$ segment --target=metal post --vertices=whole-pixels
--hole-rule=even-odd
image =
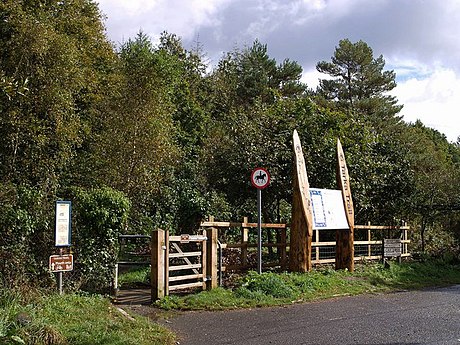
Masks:
[[[118,296],[118,282],[119,266],[118,261],[115,266],[114,283],[114,287],[113,292],[115,300]]]
[[[63,293],[63,272],[61,271],[59,271],[58,274],[59,293],[61,296]]]
[[[261,207],[262,202],[261,199],[261,189],[257,189],[257,193],[258,211],[258,273],[261,274],[262,272],[262,237],[261,222],[262,224]]]
[[[63,273],[64,272],[60,271],[58,273],[58,278],[59,294],[62,295],[63,293]],[[60,248],[60,254],[62,257],[63,253],[63,249],[61,248]]]
[[[222,267],[223,263],[222,254],[222,245],[220,241],[218,239],[217,242],[219,250],[219,264],[218,268],[219,272],[219,286],[222,286]]]

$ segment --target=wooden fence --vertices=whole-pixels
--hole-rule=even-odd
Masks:
[[[256,234],[258,224],[249,222],[246,216],[242,222],[217,222],[210,216],[208,221],[201,222],[200,227],[206,229],[218,229],[218,238],[226,252],[223,259],[228,262],[223,270],[228,271],[238,271],[255,268],[254,263],[249,259],[257,248]],[[365,225],[355,225],[355,239],[354,243],[355,251],[354,261],[365,260],[382,260],[382,238],[400,238],[402,257],[410,256],[408,249],[409,240],[408,233],[410,229],[407,225],[401,226],[379,226],[369,224]],[[272,242],[266,241],[261,245],[271,251],[276,248],[276,252],[264,260],[264,267],[270,267],[277,266],[284,270],[288,268],[288,250],[289,246],[288,231],[289,226],[285,224],[273,223],[262,223],[260,228],[265,229],[265,238],[268,230],[276,240]],[[312,249],[312,264],[326,264],[335,262],[335,230],[320,230],[316,229],[313,234]],[[232,251],[236,251],[238,255],[233,254],[233,259],[230,264],[225,256],[229,256]],[[233,233],[229,236],[227,232]]]

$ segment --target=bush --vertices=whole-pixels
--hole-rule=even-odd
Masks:
[[[44,286],[49,286],[51,277],[48,271],[48,258],[52,251],[53,235],[51,224],[53,218],[53,205],[39,189],[24,185],[0,184],[0,240],[0,287],[12,288],[28,284],[40,284]]]
[[[93,292],[108,292],[113,283],[115,266],[117,261],[118,245],[118,238],[125,226],[130,208],[130,202],[124,194],[109,188],[88,190],[78,189],[74,190],[74,216],[75,230],[74,235],[76,268],[80,276],[82,289]]]

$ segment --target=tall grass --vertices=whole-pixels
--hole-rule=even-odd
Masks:
[[[22,310],[19,302],[20,296],[5,289],[0,291],[0,339],[5,340],[9,338],[12,342],[15,335],[15,331],[17,327],[16,323],[16,316],[20,314],[21,310]]]
[[[0,290],[0,344],[11,344],[86,345],[119,345],[174,344],[174,335],[165,329],[143,317],[128,318],[121,313],[105,298],[98,295],[86,295],[72,294],[60,296],[55,294],[51,295],[43,295],[33,300],[24,299],[22,294]]]
[[[242,277],[231,290],[220,288],[191,295],[183,296],[169,296],[157,302],[158,307],[166,309],[203,309],[212,310],[280,305],[347,295],[353,295],[365,293],[385,292],[403,289],[413,289],[431,286],[439,286],[449,284],[460,284],[460,266],[451,264],[441,261],[430,261],[426,262],[413,262],[400,264],[392,263],[389,267],[381,264],[372,263],[357,265],[356,272],[340,271],[329,269],[315,270],[304,274],[296,273],[280,273],[266,272],[259,274],[252,272]]]

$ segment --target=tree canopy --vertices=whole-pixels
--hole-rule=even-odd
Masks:
[[[4,0],[0,5],[0,228],[4,235],[0,240],[0,266],[10,252],[36,258],[37,272],[44,272],[43,256],[50,252],[52,242],[50,229],[54,199],[82,196],[92,205],[91,196],[104,194],[96,201],[109,210],[116,205],[131,205],[125,231],[147,233],[157,226],[177,233],[192,231],[207,214],[225,220],[256,216],[256,194],[249,181],[251,170],[257,166],[266,167],[273,177],[264,197],[264,220],[289,222],[292,197],[292,132],[296,128],[302,141],[311,186],[321,188],[335,188],[335,148],[337,137],[341,140],[348,162],[358,222],[394,224],[405,220],[418,229],[426,248],[431,248],[429,238],[445,235],[455,244],[460,236],[458,212],[448,211],[447,205],[459,205],[460,145],[449,143],[444,136],[420,123],[408,124],[401,120],[399,101],[388,93],[396,86],[395,72],[386,70],[383,56],[374,57],[372,49],[363,41],[340,40],[330,60],[317,63],[317,70],[327,75],[315,92],[301,81],[303,67],[286,57],[282,62],[270,57],[267,46],[259,41],[224,54],[215,66],[209,66],[201,46],[188,50],[177,35],[164,32],[156,43],[142,32],[116,48],[106,38],[101,14],[92,0],[57,1]],[[25,239],[19,246],[13,239],[18,237]]]
[[[354,43],[347,39],[343,39],[339,43],[330,62],[322,61],[317,64],[317,71],[327,74],[333,79],[321,79],[317,93],[329,101],[333,101],[337,108],[350,114],[355,113],[376,123],[389,120],[395,117],[402,107],[398,105],[395,97],[386,93],[396,87],[395,76],[393,71],[384,70],[385,62],[382,55],[375,58],[372,50],[365,42],[361,41]]]

